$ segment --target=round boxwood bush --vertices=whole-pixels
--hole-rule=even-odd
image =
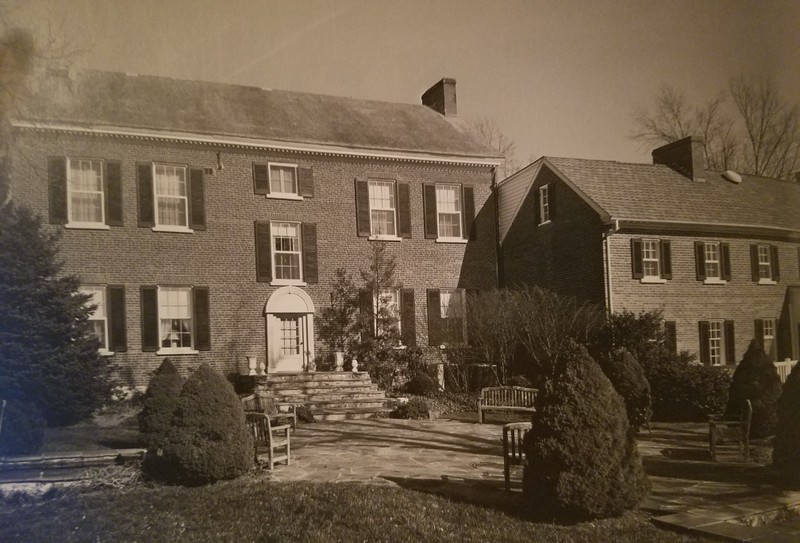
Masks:
[[[181,481],[190,484],[199,484],[238,477],[252,468],[254,459],[253,441],[245,422],[244,410],[231,384],[220,374],[212,370],[205,362],[192,375],[183,386],[164,448],[165,463],[170,469],[172,475]]]
[[[643,368],[625,348],[620,348],[598,357],[598,361],[604,373],[611,382],[617,393],[623,398],[629,423],[633,430],[637,430],[649,422],[651,415],[651,403],[650,386],[645,376]]]
[[[777,424],[773,446],[773,465],[781,471],[784,479],[794,485],[800,485],[800,457],[798,453],[800,449],[800,370],[795,367],[788,377],[786,382],[783,386],[782,394],[779,400],[777,410]]]
[[[777,422],[777,404],[781,394],[781,382],[775,366],[763,350],[755,341],[751,341],[746,353],[734,372],[730,387],[728,401],[725,413],[728,420],[739,418],[746,400],[750,400],[753,408],[751,427],[751,437],[758,438],[766,437],[774,434]]]
[[[526,435],[522,445],[528,459],[523,478],[523,491],[526,507],[534,514],[554,515],[563,519],[592,518],[615,516],[635,507],[646,495],[649,485],[638,454],[633,434],[629,429],[624,403],[600,368],[582,347],[573,342],[537,397],[537,411],[532,418],[532,428]]]
[[[430,418],[430,414],[428,403],[422,398],[416,397],[411,399],[406,403],[398,405],[393,414],[394,418],[405,419],[426,419]]]
[[[167,357],[166,357],[148,384],[143,403],[143,408],[139,415],[139,428],[146,441],[148,449],[154,452],[162,448],[170,428],[170,424],[178,404],[178,398],[184,383],[184,380],[177,369]]]
[[[427,396],[436,393],[438,390],[438,386],[435,380],[425,373],[419,372],[414,375],[406,384],[405,388],[407,393],[411,394]]]
[[[4,410],[0,432],[0,456],[11,455],[30,455],[40,453],[44,437],[44,430],[47,422],[34,402],[23,400],[8,399]]]

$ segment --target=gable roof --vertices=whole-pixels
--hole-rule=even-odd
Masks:
[[[477,139],[463,120],[442,115],[422,105],[383,102],[244,86],[90,70],[77,71],[67,75],[66,71],[47,70],[36,82],[36,89],[22,117],[25,121],[65,123],[85,127],[120,127],[156,131],[165,131],[355,148],[466,157],[497,158],[497,154]]]
[[[674,223],[698,225],[736,226],[800,231],[800,183],[741,174],[742,182],[737,184],[725,179],[720,172],[707,171],[705,182],[693,181],[664,165],[627,163],[610,161],[545,157],[544,162],[572,184],[593,203],[607,213],[611,220]]]

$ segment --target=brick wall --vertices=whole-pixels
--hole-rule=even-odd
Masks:
[[[101,230],[74,230],[52,225],[51,229],[62,231],[61,250],[65,272],[79,274],[85,284],[114,284],[126,286],[127,353],[117,353],[112,358],[122,377],[132,386],[143,386],[164,357],[141,351],[140,285],[202,285],[210,287],[211,350],[194,355],[169,356],[185,373],[205,360],[224,373],[235,373],[247,354],[265,358],[265,303],[278,287],[256,281],[253,221],[284,219],[317,223],[319,282],[303,287],[315,303],[316,313],[329,302],[335,268],[344,266],[357,278],[359,269],[366,267],[370,240],[357,237],[354,179],[373,176],[410,182],[412,238],[388,244],[389,251],[398,261],[396,276],[405,288],[414,288],[418,344],[426,344],[426,288],[458,287],[482,289],[496,287],[495,220],[490,194],[491,173],[489,168],[467,167],[264,152],[222,148],[223,170],[217,172],[217,148],[211,146],[19,130],[15,135],[12,184],[14,201],[30,206],[47,221],[48,208],[47,157],[68,156],[121,161],[124,226]],[[205,176],[205,208],[207,229],[190,234],[158,232],[138,227],[135,163],[160,161],[214,169],[215,174]],[[440,243],[424,237],[422,183],[461,183],[474,186],[477,238],[468,244]],[[315,196],[301,201],[277,200],[254,194],[252,164],[270,159],[314,168]],[[316,341],[317,359],[325,355],[325,345]]]

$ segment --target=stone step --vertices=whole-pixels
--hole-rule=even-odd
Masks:
[[[331,400],[308,401],[304,401],[297,403],[309,408],[313,414],[328,409],[355,408],[360,408],[381,409],[386,407],[386,398],[378,398],[376,399],[353,399]]]
[[[294,385],[285,382],[284,386],[278,387],[269,387],[260,389],[274,396],[289,395],[308,395],[332,393],[383,393],[378,389],[377,385],[366,383],[361,386],[325,386],[321,387],[315,386],[302,386],[295,384]]]
[[[354,420],[359,420],[376,417],[379,418],[387,418],[392,409],[386,408],[377,409],[371,408],[365,409],[357,408],[332,408],[315,411],[314,414],[317,421],[331,421]]]
[[[311,394],[304,393],[290,394],[275,394],[274,397],[279,404],[288,403],[301,403],[324,401],[336,401],[352,399],[357,400],[365,399],[386,400],[384,393],[380,391],[350,392],[330,391],[330,392]]]
[[[265,382],[270,383],[275,383],[288,381],[297,382],[305,382],[314,381],[318,382],[333,381],[371,381],[368,372],[306,372],[302,373],[280,373],[265,375],[267,376],[256,377],[257,382],[261,383]]]

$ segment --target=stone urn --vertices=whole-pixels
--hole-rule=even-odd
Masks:
[[[344,353],[341,351],[334,351],[335,361],[335,371],[339,372],[343,371],[344,365]]]

